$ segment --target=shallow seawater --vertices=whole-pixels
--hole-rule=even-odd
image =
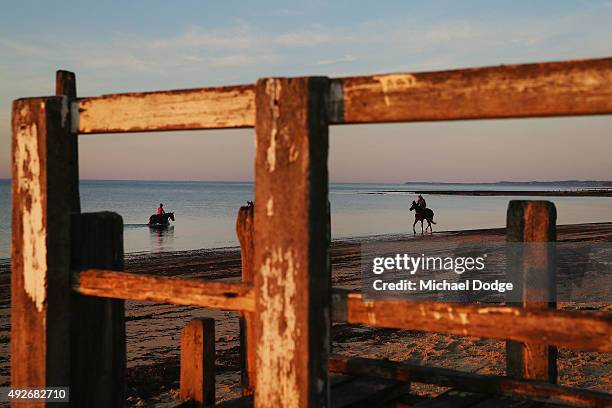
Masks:
[[[124,219],[124,243],[126,252],[153,252],[236,246],[235,223],[238,208],[253,198],[253,184],[241,182],[112,181],[85,181],[80,186],[82,208],[84,212],[108,210],[118,212]],[[422,189],[426,190],[459,188],[446,185],[407,186],[400,184],[347,184],[331,183],[330,190],[332,237],[339,238],[383,234],[411,233],[414,214],[408,210],[415,194],[403,192],[387,192],[391,190]],[[435,231],[452,231],[470,229],[504,227],[508,200],[529,197],[488,197],[431,195],[425,197],[429,207],[435,211]],[[612,197],[538,197],[553,201],[557,206],[558,224],[568,224],[612,221]],[[0,258],[9,258],[10,252],[10,180],[0,180]],[[161,201],[167,210],[175,213],[176,221],[167,229],[149,228],[146,224],[149,216],[154,213]],[[460,189],[483,189],[492,187],[480,185],[464,186]]]

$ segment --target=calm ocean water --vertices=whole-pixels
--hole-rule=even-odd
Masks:
[[[155,181],[81,181],[81,199],[83,212],[107,210],[118,212],[124,219],[124,240],[126,252],[165,251],[224,247],[237,245],[235,234],[235,220],[238,207],[253,199],[253,184],[238,182],[177,182]],[[384,234],[410,233],[414,216],[408,209],[415,195],[400,192],[380,194],[368,194],[379,190],[414,189],[432,190],[437,189],[490,189],[492,186],[476,185],[469,186],[380,184],[345,184],[331,183],[330,196],[332,216],[332,237],[337,238]],[[435,211],[436,231],[445,231],[499,227],[504,226],[507,202],[520,197],[481,197],[432,195],[425,197],[429,207]],[[557,205],[559,224],[567,224],[612,221],[612,198],[586,197],[545,197]],[[0,258],[8,258],[10,254],[10,180],[0,180]],[[160,201],[164,203],[166,210],[176,212],[176,222],[166,231],[151,229],[146,225],[149,215],[154,213]],[[542,187],[512,187],[504,186],[499,189],[540,190]],[[549,189],[566,189],[558,187],[545,187]]]

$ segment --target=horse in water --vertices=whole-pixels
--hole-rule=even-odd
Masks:
[[[174,213],[170,212],[166,213],[160,214],[154,214],[150,216],[148,224],[150,226],[165,226],[169,225],[169,219],[170,219],[175,222]]]
[[[415,210],[415,220],[413,224],[413,232],[416,233],[415,226],[418,221],[421,221],[422,234],[424,233],[423,226],[423,222],[425,219],[428,223],[428,225],[425,229],[425,232],[429,228],[433,234],[433,230],[431,224],[437,224],[433,221],[434,213],[431,209],[427,208],[422,208],[421,206],[417,205],[416,201],[412,201],[412,204],[409,211]]]

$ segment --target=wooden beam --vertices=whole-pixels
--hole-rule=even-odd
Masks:
[[[69,167],[71,175],[70,186],[71,208],[72,212],[79,213],[80,209],[79,179],[78,142],[78,134],[71,132],[69,140],[70,146],[70,150]],[[76,87],[76,78],[74,73],[62,70],[56,71],[56,96],[66,96],[70,104],[77,98]],[[69,111],[70,121],[72,121],[72,112]]]
[[[361,294],[335,288],[332,298],[332,320],[337,322],[436,332],[488,338],[506,339],[543,344],[554,344],[565,348],[612,352],[612,316],[608,313],[592,311],[530,310],[515,307],[472,305],[432,302],[420,302],[401,300],[372,302],[363,300]],[[93,269],[73,273],[73,291],[90,296],[169,303],[251,312],[255,311],[255,300],[251,285],[242,283],[209,282],[189,279],[158,277]]]
[[[190,321],[183,330],[181,334],[180,373],[180,401],[192,401],[192,407],[214,406],[215,402],[215,321],[211,318],[198,318]]]
[[[482,375],[436,367],[429,367],[406,363],[383,360],[334,355],[329,358],[329,368],[330,372],[343,374],[369,376],[408,382],[417,382],[453,388],[476,393],[502,395],[510,397],[521,397],[553,404],[568,404],[573,406],[590,407],[610,406],[612,402],[612,396],[608,394],[594,391],[557,386],[544,381],[511,379],[507,377]]]
[[[325,103],[329,82],[326,78],[260,79],[256,86],[256,141],[255,190],[255,239],[254,262],[256,303],[255,326],[257,348],[256,353],[255,406],[259,408],[286,406],[298,407],[329,406],[328,362],[330,329],[330,278],[327,230],[328,176],[327,170],[328,130]]]
[[[158,302],[171,304],[196,306],[241,311],[254,311],[254,296],[251,284],[233,283],[178,278],[160,277],[142,274],[135,274],[96,269],[90,269],[72,273],[72,290],[84,295],[120,299]]]
[[[334,79],[331,83],[327,106],[328,116],[331,124],[400,122],[590,115],[612,114],[612,58],[487,67],[431,72],[386,74],[350,77]],[[96,97],[81,98],[73,104],[73,130],[79,133],[112,133],[175,130],[254,127],[255,120],[254,85],[137,93],[115,94]]]
[[[518,293],[522,293],[522,303],[516,306],[539,309],[556,308],[556,278],[555,249],[552,245],[556,240],[556,210],[554,204],[548,201],[524,201],[512,200],[509,204],[507,214],[507,226],[506,230],[508,247],[507,254],[509,275],[518,278]],[[557,347],[544,344],[522,343],[508,340],[506,348],[507,375],[511,377],[533,379],[557,383]]]
[[[235,86],[154,92],[116,94],[97,97],[79,98],[72,110],[79,113],[73,117],[73,129],[80,134],[97,133],[110,133],[198,129],[237,128],[254,127],[254,93],[252,85]]]
[[[253,386],[256,372],[254,360],[256,347],[254,340],[254,322],[252,312],[242,313],[240,320],[240,347],[241,369],[241,378],[243,395],[249,395],[253,394]],[[242,282],[252,284],[254,276],[253,271],[254,239],[253,240],[254,228],[254,207],[251,203],[239,209],[236,224],[236,231],[238,239],[240,243],[242,272]]]
[[[432,72],[387,74],[341,78],[334,80],[331,89],[329,110],[331,122],[336,124],[390,122],[401,122],[558,116],[612,114],[612,58],[491,67]]]
[[[70,347],[69,314],[70,288],[69,279],[70,247],[70,173],[67,165],[70,151],[69,139],[68,102],[67,97],[48,97],[16,100],[13,104],[12,129],[12,207],[11,350],[11,386],[15,388],[34,387],[70,386]],[[44,407],[46,402],[25,404],[34,407]]]
[[[543,344],[550,344],[573,349],[612,352],[612,316],[608,313],[592,311],[530,310],[515,307],[472,305],[432,302],[420,302],[401,300],[372,302],[363,300],[361,294],[335,288],[332,298],[332,320],[336,322],[436,332],[488,338],[506,339]],[[196,280],[139,275],[95,269],[73,273],[73,291],[91,296],[170,303],[251,312],[255,311],[255,300],[251,285],[242,283],[209,282]]]
[[[73,293],[71,301],[71,380],[70,401],[73,406],[86,407],[121,407],[125,404],[126,346],[124,307],[124,300],[93,297]],[[123,270],[123,223],[119,214],[108,212],[73,214],[72,218],[71,249],[71,268],[75,270],[93,267]]]
[[[332,321],[354,324],[365,324],[373,326],[435,332],[503,340],[510,339],[523,342],[542,344],[554,344],[558,346],[572,349],[607,352],[612,352],[612,315],[606,312],[586,311],[565,311],[545,309],[528,309],[506,306],[492,306],[398,300],[385,300],[367,301],[359,294],[336,289],[332,295]]]

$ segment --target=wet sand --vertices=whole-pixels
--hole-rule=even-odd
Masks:
[[[194,317],[212,317],[216,319],[217,379],[217,399],[221,401],[240,396],[238,313],[231,312],[130,301],[126,303],[126,319],[128,362],[128,406],[169,406],[177,401],[179,372],[179,345],[181,329]],[[504,374],[505,342],[413,331],[335,324],[333,328],[333,352],[341,354],[395,360],[456,369],[483,374]],[[206,250],[184,251],[154,254],[131,254],[126,256],[126,272],[205,279],[240,280],[240,255],[236,247],[223,250]],[[390,241],[432,240],[439,244],[454,245],[467,242],[504,242],[504,229],[489,229],[435,234],[431,236],[414,235],[365,237],[332,242],[332,278],[334,287],[358,288],[360,284],[360,243],[383,240]],[[561,349],[559,355],[560,384],[608,392],[612,392],[612,355],[608,354],[572,351]],[[10,282],[8,263],[0,264],[0,385],[9,385]],[[559,241],[584,242],[612,242],[612,223],[558,226]],[[560,304],[564,308],[598,309],[612,311],[610,303],[591,305]],[[423,394],[441,391],[438,387],[414,384],[412,389]]]

